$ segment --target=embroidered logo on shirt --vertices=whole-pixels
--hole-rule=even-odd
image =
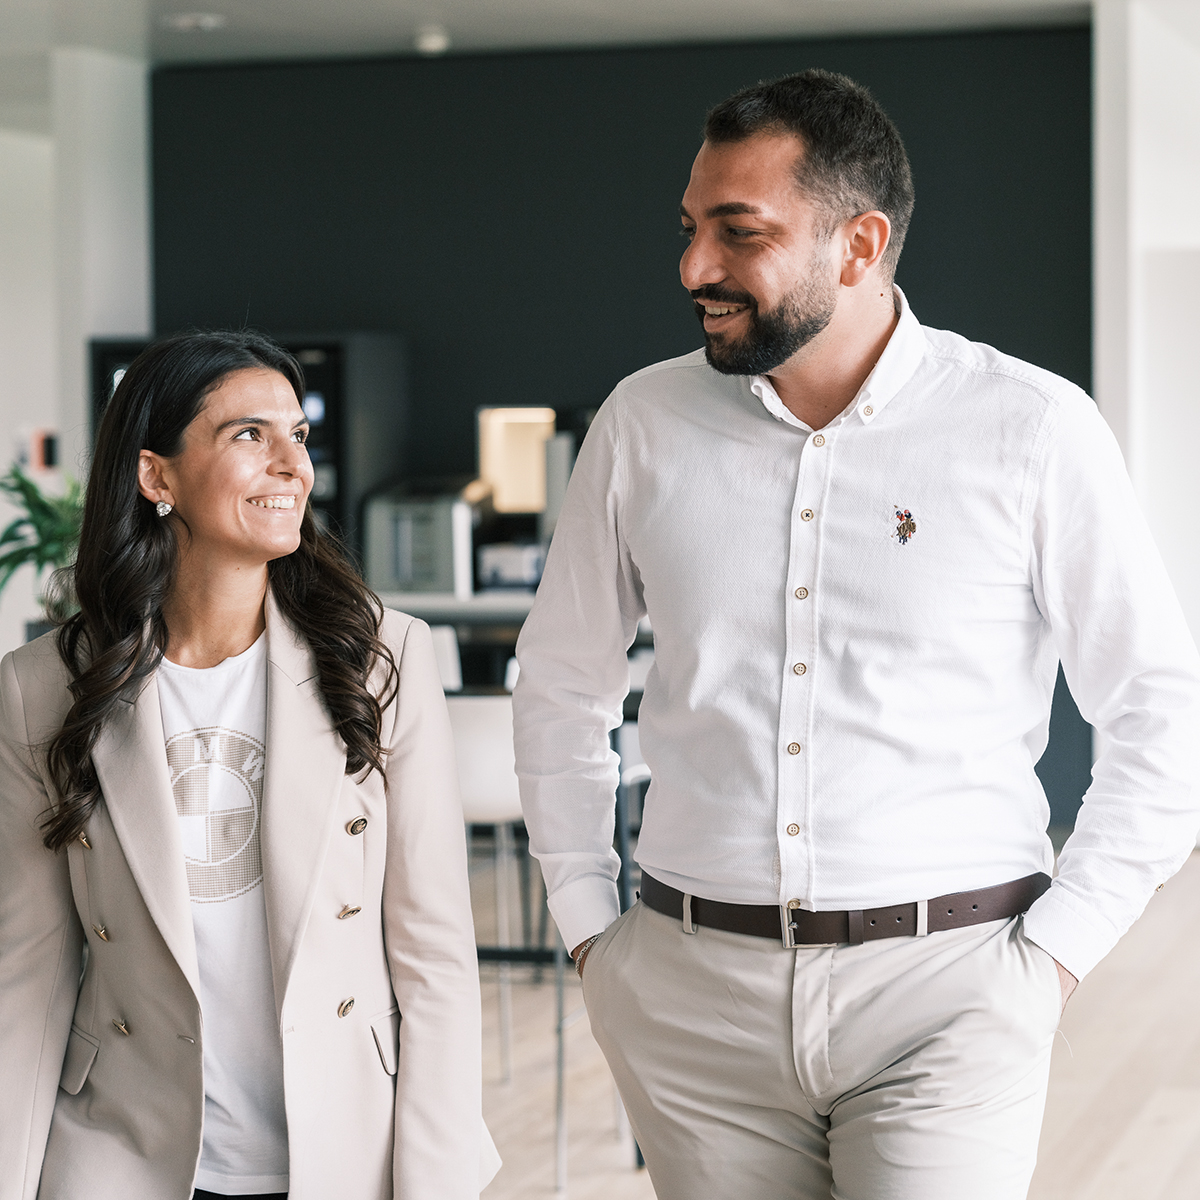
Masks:
[[[265,748],[261,742],[239,732],[218,726],[181,732],[166,743],[167,760],[184,842],[185,863],[191,900],[199,902],[220,902],[245,894],[258,885],[263,875],[260,834]]]
[[[916,531],[916,523],[909,510],[893,506],[895,518],[898,522],[896,531],[890,536],[898,538],[900,545],[906,545]]]

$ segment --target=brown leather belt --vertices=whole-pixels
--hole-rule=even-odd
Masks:
[[[686,895],[643,871],[640,894],[642,902],[661,914],[682,919],[686,933],[702,926],[759,937],[780,939],[787,947],[848,944],[899,936],[917,936],[1016,916],[1024,912],[1050,887],[1051,878],[1042,872],[988,888],[936,897],[931,899],[866,910],[812,912],[798,907],[732,904]]]

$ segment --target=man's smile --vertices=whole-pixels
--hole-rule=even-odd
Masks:
[[[706,333],[717,333],[727,331],[742,313],[748,312],[752,306],[749,300],[735,299],[729,295],[722,295],[723,288],[698,288],[691,294],[697,314]]]

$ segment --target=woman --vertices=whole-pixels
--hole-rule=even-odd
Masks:
[[[0,1200],[167,1200],[240,1195],[298,1200],[473,1199],[499,1164],[481,1120],[479,995],[462,822],[449,726],[427,626],[381,608],[312,517],[301,369],[282,349],[249,332],[180,335],[145,350],[120,382],[99,429],[73,583],[80,610],[56,632],[4,657],[0,675]]]

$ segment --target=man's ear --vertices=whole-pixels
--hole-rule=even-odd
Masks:
[[[146,449],[139,452],[138,471],[138,487],[141,494],[153,503],[164,501],[174,506],[175,500],[165,476],[166,460],[161,456]]]
[[[852,287],[862,283],[880,264],[890,240],[890,221],[886,215],[878,211],[869,211],[853,218],[842,227],[844,250],[840,281],[843,286]]]

